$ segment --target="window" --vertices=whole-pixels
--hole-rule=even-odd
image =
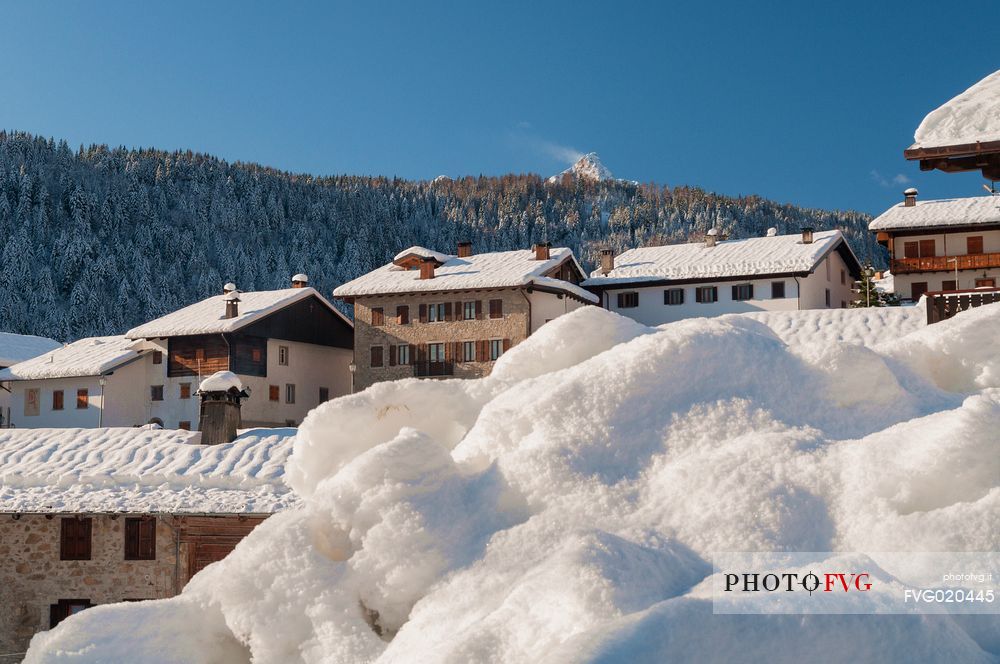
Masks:
[[[375,368],[383,366],[383,346],[372,346],[370,349],[370,366]]]
[[[504,348],[504,340],[500,339],[493,339],[489,341],[489,357],[491,361],[496,360],[503,354]]]
[[[278,364],[281,366],[289,366],[289,347],[285,346],[279,346],[278,351]]]
[[[957,290],[956,280],[944,280],[942,284],[942,290],[947,291]]]
[[[491,299],[489,302],[489,316],[491,319],[503,317],[503,299]]]
[[[77,389],[76,409],[87,409],[89,404],[89,393],[87,388]]]
[[[157,365],[162,364],[163,358],[162,351],[156,350],[158,351],[153,351],[152,356],[152,364]]]
[[[846,272],[843,268],[840,271],[840,282],[842,285],[846,285]]]
[[[371,308],[371,322],[372,326],[384,326],[384,313],[383,308],[379,307],[377,308]]]
[[[269,385],[269,401],[275,402],[279,401],[280,397],[280,389],[278,385]]]
[[[178,429],[183,430],[190,431],[191,429],[191,422],[189,421],[179,421],[178,425]]]
[[[967,254],[983,254],[983,236],[971,236],[966,238],[967,242]]]
[[[64,394],[63,390],[54,390],[52,394],[52,410],[56,411],[64,409]]]
[[[179,399],[190,399],[191,395],[191,383],[179,383]]]
[[[474,320],[476,317],[476,301],[466,301],[462,303],[462,314],[463,320]]]
[[[410,323],[409,316],[409,307],[406,305],[397,306],[397,321],[399,325],[406,325]]]
[[[428,345],[428,359],[432,362],[441,362],[445,361],[445,343],[433,343]]]
[[[684,291],[682,288],[664,289],[664,305],[682,305],[684,302]]]
[[[830,289],[825,289],[825,306],[830,309],[831,303],[831,294]]]
[[[718,299],[717,287],[711,286],[704,287],[700,287],[696,288],[696,302],[701,303],[712,303],[717,301]]]
[[[627,292],[617,294],[617,306],[619,309],[626,308],[633,308],[638,306],[639,296],[638,292]]]
[[[428,310],[429,322],[444,322],[446,319],[445,303],[439,303],[437,304],[432,304],[428,306]]]
[[[285,400],[286,404],[295,404],[295,384],[286,384],[285,388]]]
[[[919,243],[915,241],[909,242],[904,242],[904,258],[919,258]]]
[[[782,299],[786,297],[785,286],[785,282],[783,281],[771,282],[771,295],[772,299]]]
[[[476,359],[476,350],[474,341],[466,341],[462,343],[462,362],[474,362]]]
[[[396,347],[397,356],[396,360],[398,365],[410,365],[410,348],[408,344],[401,344]]]
[[[325,387],[319,387],[319,402],[320,404],[324,403],[329,400],[329,388]]]
[[[260,348],[251,348],[251,361],[255,363],[260,363],[262,360],[262,352]]]
[[[911,286],[911,300],[918,300],[923,294],[927,292],[928,288],[928,282],[914,282]]]
[[[731,294],[734,301],[744,301],[753,299],[753,284],[740,284],[738,285],[733,285]]]
[[[163,385],[151,385],[150,388],[150,397],[151,401],[163,401],[164,395]]]
[[[91,560],[91,544],[92,522],[91,518],[66,517],[61,519],[60,548],[60,560]]]
[[[976,288],[985,287],[996,287],[996,282],[995,278],[977,278],[974,283]]]
[[[31,388],[24,391],[24,416],[38,416],[40,413],[40,388]]]
[[[156,519],[147,517],[125,518],[124,539],[124,560],[156,560]]]
[[[920,257],[932,257],[936,256],[935,239],[928,239],[926,240],[920,240],[919,245]]]
[[[71,615],[73,615],[93,606],[89,599],[61,599],[55,604],[50,605],[50,629],[55,627],[63,620]]]

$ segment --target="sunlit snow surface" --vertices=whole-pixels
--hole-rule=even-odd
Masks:
[[[994,551],[1000,548],[1000,352],[1000,306],[988,306],[926,328],[911,309],[795,313],[688,320],[652,329],[592,306],[554,320],[501,358],[490,378],[472,381],[400,380],[319,406],[301,426],[285,476],[303,504],[260,525],[228,558],[203,570],[174,600],[90,608],[33,640],[28,662],[713,662],[892,661],[997,662],[1000,634],[995,616],[959,620],[944,616],[725,616],[712,614],[710,556],[714,551]]]

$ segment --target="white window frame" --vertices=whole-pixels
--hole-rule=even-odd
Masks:
[[[489,357],[490,361],[494,361],[503,355],[503,339],[489,339]]]
[[[295,404],[296,394],[296,387],[294,383],[286,383],[285,386],[285,403],[290,405]]]
[[[410,364],[410,344],[399,344],[396,348],[397,356],[396,361],[397,365],[405,366]]]
[[[463,309],[463,320],[476,320],[476,301],[465,301],[462,303]]]
[[[434,342],[428,343],[428,352],[427,354],[429,362],[444,362],[446,353],[445,348],[445,342],[438,341],[440,342]],[[439,348],[440,353],[438,358],[434,358],[435,352]]]
[[[278,366],[289,366],[289,362],[290,352],[289,347],[284,345],[278,345]]]

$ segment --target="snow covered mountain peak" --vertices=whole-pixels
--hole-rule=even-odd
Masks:
[[[549,182],[557,182],[562,180],[563,176],[568,174],[577,177],[589,179],[595,181],[609,180],[614,178],[611,172],[601,161],[600,158],[596,152],[591,152],[584,155],[569,168],[556,175],[549,178]]]

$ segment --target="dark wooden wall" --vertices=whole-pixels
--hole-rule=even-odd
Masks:
[[[194,335],[188,336],[170,337],[168,344],[168,376],[173,377],[200,375],[208,376],[218,371],[229,370],[230,366],[230,352],[229,347],[221,335]],[[204,354],[199,364],[198,355],[200,349]]]
[[[240,330],[241,335],[278,339],[349,349],[353,348],[353,328],[339,316],[334,313],[316,297],[313,296],[285,308]]]
[[[230,336],[230,370],[238,374],[263,377],[267,376],[267,339],[262,337],[239,335]],[[258,358],[254,361],[254,353],[256,349]]]

